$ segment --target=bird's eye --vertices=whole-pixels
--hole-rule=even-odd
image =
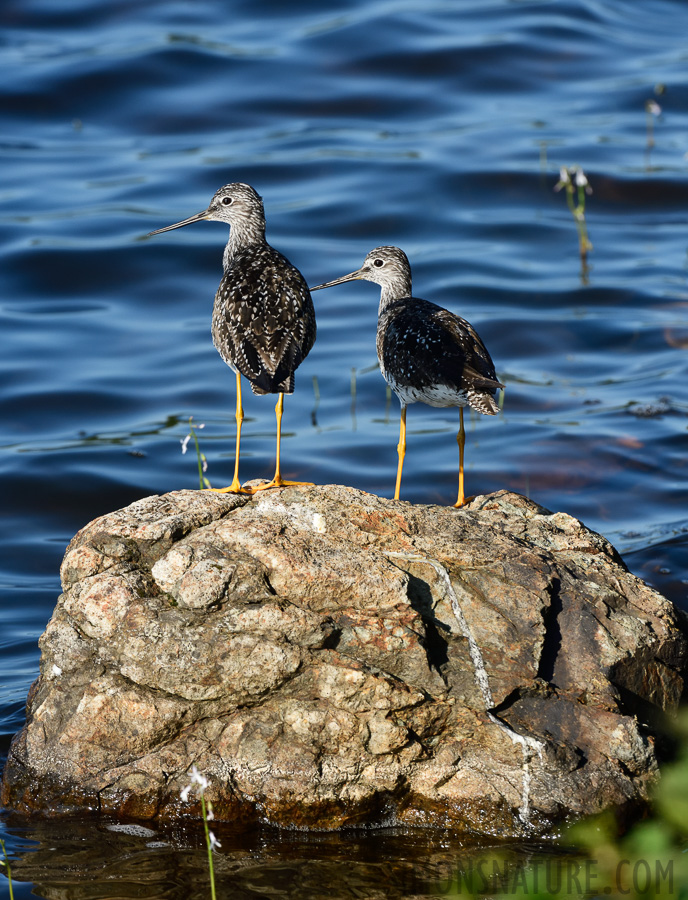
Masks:
[[[221,203],[226,206],[230,205],[233,202],[233,198],[229,196],[226,196],[222,198]]]
[[[378,268],[383,266],[384,264],[384,260],[380,258],[376,258],[373,262],[373,265]]]

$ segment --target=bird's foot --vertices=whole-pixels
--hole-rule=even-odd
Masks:
[[[453,506],[455,508],[460,508],[474,500],[476,495],[474,495],[467,497],[460,497],[457,501]]]
[[[236,478],[229,486],[222,488],[206,488],[208,491],[220,493],[229,493],[246,494],[251,495],[254,491],[254,489],[246,488],[242,487],[238,480]]]
[[[277,474],[270,482],[266,482],[259,485],[252,489],[252,493],[273,488],[279,488],[289,486],[312,486],[314,483],[296,481],[284,480]]]

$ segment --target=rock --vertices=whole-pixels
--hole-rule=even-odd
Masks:
[[[40,675],[28,697],[26,725],[13,742],[2,780],[1,804],[21,811],[60,814],[86,808],[145,819],[198,814],[198,798],[179,798],[193,764],[208,778],[216,818],[324,829],[364,823],[435,824],[505,836],[545,834],[573,816],[644,803],[657,770],[655,737],[661,712],[675,709],[683,692],[687,653],[686,630],[681,616],[667,600],[630,573],[609,543],[566,514],[549,512],[518,495],[505,492],[475,499],[462,510],[389,501],[341,486],[313,486],[237,496],[185,491],[145,499],[88,524],[69,544],[62,568],[64,591],[42,638]]]

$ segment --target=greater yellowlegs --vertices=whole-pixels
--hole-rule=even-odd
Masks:
[[[149,233],[155,235],[203,220],[220,221],[230,226],[230,233],[223,257],[224,273],[215,297],[212,319],[212,340],[222,358],[236,374],[237,403],[236,410],[237,433],[234,478],[229,487],[218,489],[222,492],[242,492],[238,476],[241,430],[243,419],[240,374],[247,378],[255,394],[278,393],[279,397],[275,409],[277,422],[276,467],[272,481],[250,491],[301,483],[282,480],[280,468],[281,426],[284,393],[293,394],[295,371],[312,348],[316,335],[315,312],[307,284],[300,272],[281,254],[266,242],[263,200],[252,187],[243,183],[234,183],[223,186],[215,193],[207,209],[184,220]]]
[[[406,447],[406,408],[409,403],[422,402],[435,407],[460,407],[460,426],[457,438],[460,458],[458,498],[455,507],[465,504],[464,487],[464,455],[465,437],[463,407],[467,405],[484,414],[495,415],[499,409],[494,398],[497,389],[505,387],[497,379],[491,357],[474,328],[464,319],[431,302],[413,297],[410,265],[404,252],[396,247],[383,245],[368,253],[361,268],[338,279],[312,287],[312,291],[359,279],[372,281],[381,287],[376,344],[381,373],[400,400],[401,410],[395,499],[399,499],[401,479]]]

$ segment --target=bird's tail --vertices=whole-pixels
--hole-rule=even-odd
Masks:
[[[485,378],[480,380],[481,383],[475,385],[478,389],[472,389],[467,392],[467,398],[470,406],[483,414],[490,415],[496,415],[500,410],[494,396],[497,389],[506,387],[503,384],[495,380]]]
[[[295,380],[293,372],[285,378],[283,377],[284,373],[276,373],[272,375],[268,372],[264,371],[255,381],[251,380],[251,386],[253,393],[258,395],[283,393],[288,394],[292,394],[294,390],[294,384]],[[283,381],[278,381],[278,377],[282,377]]]

